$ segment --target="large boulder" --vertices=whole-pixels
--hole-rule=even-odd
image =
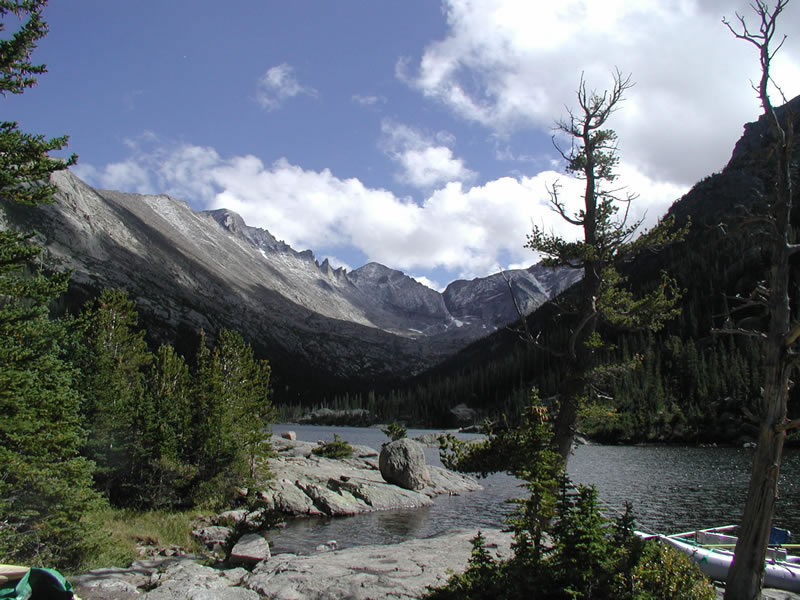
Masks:
[[[477,416],[477,412],[463,403],[461,403],[454,407],[449,411],[453,418],[453,419],[458,426],[469,425],[473,424]]]
[[[423,448],[419,443],[407,438],[403,438],[384,445],[379,456],[379,467],[381,475],[386,482],[411,490],[419,490],[425,488],[430,483],[430,475],[426,463]]]

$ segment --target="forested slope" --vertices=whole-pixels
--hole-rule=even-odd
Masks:
[[[604,402],[585,414],[581,426],[590,434],[605,440],[648,441],[741,442],[753,431],[748,416],[760,388],[760,350],[757,338],[714,332],[725,327],[729,316],[741,303],[734,297],[749,297],[767,274],[769,254],[764,245],[767,224],[763,218],[770,187],[771,172],[762,139],[763,122],[748,124],[725,169],[704,179],[672,206],[669,212],[679,226],[691,220],[691,230],[684,241],[637,258],[623,270],[635,292],[645,291],[658,284],[662,270],[670,273],[684,290],[681,315],[655,336],[607,330],[617,348],[608,354],[609,362],[630,362],[639,366],[598,382],[597,391]],[[490,416],[514,411],[534,384],[545,398],[554,395],[560,375],[559,359],[521,339],[519,332],[506,329],[476,343],[403,388],[376,399],[372,404],[391,416],[447,424],[449,407],[464,402]],[[528,326],[531,332],[541,332],[542,344],[557,347],[554,341],[565,333],[559,329],[558,311],[548,304],[529,317]],[[757,312],[736,313],[738,325],[759,325],[763,316]],[[800,96],[788,104],[800,130]],[[799,411],[796,389],[789,406],[792,416]],[[637,190],[646,201],[647,190]],[[800,213],[793,220],[800,226]]]

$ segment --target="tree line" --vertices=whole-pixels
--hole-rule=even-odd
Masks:
[[[123,292],[109,289],[76,314],[53,318],[49,309],[66,292],[70,275],[47,270],[41,246],[34,242],[32,233],[0,229],[0,554],[6,562],[73,568],[96,547],[97,537],[87,524],[86,516],[106,504],[138,508],[173,508],[223,503],[235,487],[248,485],[269,449],[266,427],[275,417],[269,397],[270,367],[256,357],[238,333],[221,330],[212,346],[202,337],[189,363],[168,344],[150,351],[138,326],[135,305]],[[58,158],[49,155],[66,147],[67,137],[48,138],[23,132],[15,122],[0,122],[0,207],[34,206],[51,201],[55,190],[48,175],[75,164],[77,156]],[[48,28],[42,17],[45,0],[0,0],[0,32],[10,20],[22,25],[0,42],[0,91],[1,95],[24,93],[46,69],[31,62],[31,53]]]

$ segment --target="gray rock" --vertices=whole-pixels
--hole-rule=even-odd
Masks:
[[[385,481],[409,490],[420,490],[426,487],[430,482],[430,476],[427,468],[423,449],[419,443],[409,439],[405,438],[385,444],[380,454],[379,461],[380,472]]]
[[[268,562],[257,565],[246,586],[267,598],[315,600],[350,599],[374,600],[423,597],[428,586],[438,586],[446,582],[450,570],[461,573],[465,569],[472,549],[471,541],[477,530],[459,530],[430,538],[389,545],[364,546],[306,556],[278,555]],[[484,530],[488,548],[493,554],[506,557],[510,554],[511,534],[497,530]]]
[[[438,433],[426,433],[412,438],[424,446],[438,448],[439,446],[439,438],[444,434]]]
[[[297,439],[296,436],[296,432],[292,431],[286,431],[281,434],[281,437],[285,439],[290,441],[294,441]]]
[[[259,596],[255,592],[239,587],[235,587],[235,583],[220,570],[198,564],[193,561],[180,561],[167,568],[158,578],[158,587],[141,597],[147,600],[258,600]]]
[[[462,403],[452,408],[450,412],[453,416],[457,424],[472,424],[476,418],[477,414],[475,410],[470,408],[465,404]]]
[[[244,535],[237,541],[232,550],[229,559],[232,564],[254,565],[270,558],[270,550],[268,541],[262,535],[254,533]]]
[[[366,446],[354,446],[353,456],[343,460],[329,459],[310,454],[314,443],[299,441],[292,442],[273,435],[272,443],[279,456],[269,460],[269,468],[276,476],[262,485],[259,494],[267,509],[274,510],[289,516],[341,516],[373,511],[427,506],[432,503],[431,497],[440,494],[453,494],[481,488],[475,479],[436,467],[427,467],[429,485],[420,490],[407,489],[386,482],[379,469],[378,452]]]
[[[73,578],[71,583],[74,587],[75,592],[84,600],[99,600],[109,598],[113,598],[117,600],[132,600],[140,597],[140,592],[137,586],[123,578],[114,576],[99,578],[95,578],[90,576],[82,575]]]
[[[244,524],[255,530],[265,516],[261,510],[250,511],[243,509],[237,510],[231,510],[223,512],[217,515],[213,520],[215,524],[226,526],[231,524],[237,526]]]
[[[192,535],[210,549],[218,549],[224,546],[233,531],[232,528],[220,526],[208,526],[192,531]]]

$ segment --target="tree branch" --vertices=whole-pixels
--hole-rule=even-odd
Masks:
[[[752,330],[748,330],[737,328],[712,328],[711,331],[712,334],[719,334],[742,335],[748,337],[756,337],[763,340],[767,339],[767,335],[763,332]]]
[[[782,424],[780,424],[775,426],[775,430],[778,432],[782,432],[786,431],[800,427],[800,419],[795,419]]]
[[[527,320],[520,307],[514,294],[511,279],[506,274],[504,270],[500,267],[500,273],[507,285],[516,312],[522,323],[525,334],[523,340],[531,342],[535,341],[529,330]]]
[[[795,321],[792,325],[792,328],[785,338],[784,342],[786,346],[791,346],[800,336],[800,322]]]

